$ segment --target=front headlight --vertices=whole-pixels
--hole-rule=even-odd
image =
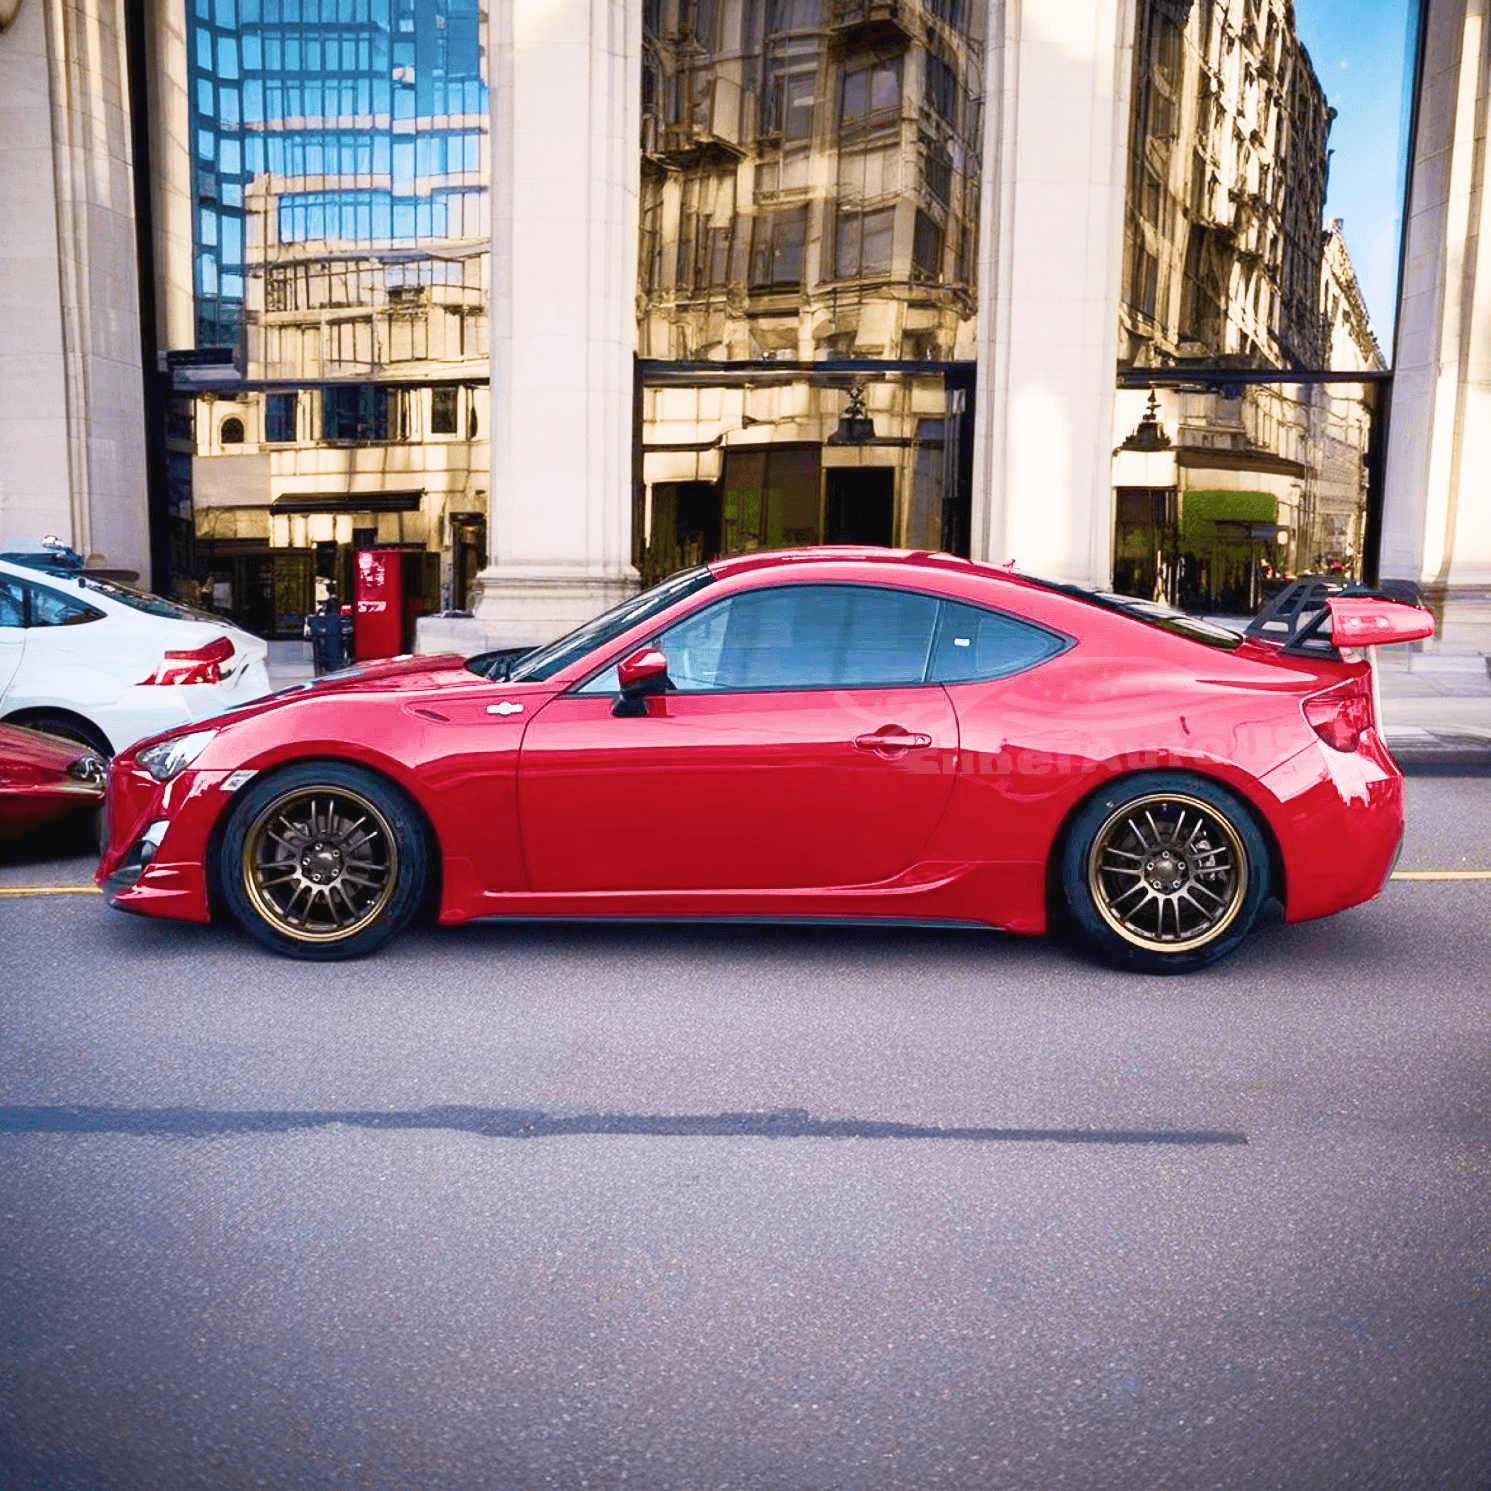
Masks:
[[[178,775],[198,757],[218,732],[214,728],[198,731],[150,746],[138,753],[136,760],[159,782],[168,782]]]
[[[69,763],[65,770],[69,778],[103,789],[107,778],[107,762],[102,758],[93,754],[86,754]]]

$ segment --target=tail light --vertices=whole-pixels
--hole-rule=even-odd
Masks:
[[[197,649],[167,651],[161,664],[142,682],[147,685],[219,683],[222,677],[221,665],[235,653],[232,641],[223,635]]]
[[[1329,747],[1344,752],[1353,752],[1358,748],[1360,735],[1374,725],[1369,677],[1365,673],[1305,700],[1303,706],[1305,717],[1316,733]]]

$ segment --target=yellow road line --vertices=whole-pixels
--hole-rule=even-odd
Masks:
[[[0,887],[0,898],[13,898],[60,895],[102,894],[100,888],[93,885],[59,885],[47,886]]]
[[[1407,870],[1394,872],[1391,878],[1397,880],[1436,881],[1470,881],[1491,880],[1491,870],[1465,870],[1423,871]]]

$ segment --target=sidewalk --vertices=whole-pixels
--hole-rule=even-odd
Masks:
[[[1377,663],[1383,728],[1390,750],[1404,767],[1450,770],[1477,769],[1491,771],[1491,682],[1485,652],[1411,651],[1403,646],[1380,649]]]

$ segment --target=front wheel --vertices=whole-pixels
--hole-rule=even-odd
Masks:
[[[1061,884],[1074,927],[1097,954],[1116,966],[1138,972],[1175,973],[1202,968],[1230,954],[1248,934],[1269,891],[1269,860],[1263,836],[1246,808],[1231,792],[1205,779],[1177,773],[1156,773],[1115,782],[1089,802],[1073,822],[1062,857]]]
[[[262,944],[281,955],[320,961],[355,958],[375,951],[406,926],[421,903],[428,861],[422,826],[413,808],[398,790],[373,773],[352,765],[325,763],[294,767],[256,782],[235,805],[223,836],[218,869],[226,903],[240,926]]]

